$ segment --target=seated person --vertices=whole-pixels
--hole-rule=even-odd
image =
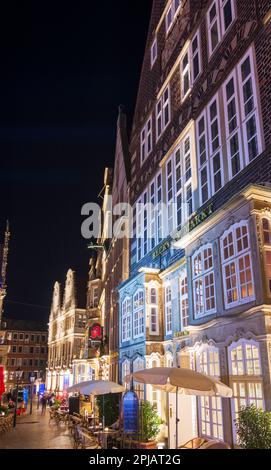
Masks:
[[[120,423],[118,418],[117,421],[111,425],[111,428],[115,430],[119,430],[120,428]]]

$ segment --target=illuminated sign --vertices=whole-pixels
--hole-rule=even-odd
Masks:
[[[101,341],[103,336],[103,329],[101,325],[99,324],[93,324],[89,329],[89,336],[90,340],[95,341]]]
[[[154,260],[160,256],[164,253],[170,248],[170,244],[169,241],[167,241],[163,243],[153,252],[152,256],[153,260]]]
[[[183,226],[183,227],[176,235],[175,240],[178,241],[191,232],[202,223],[212,215],[213,211],[213,206],[212,204],[207,207],[207,208],[193,216],[187,224]]]
[[[127,433],[134,433],[138,432],[139,424],[139,402],[138,397],[136,393],[132,391],[126,392],[123,398],[123,418],[124,432]]]

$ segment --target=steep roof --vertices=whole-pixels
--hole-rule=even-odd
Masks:
[[[35,321],[30,321],[15,319],[3,319],[3,323],[5,326],[4,330],[19,331],[30,331],[47,332],[48,328],[46,323],[45,322]]]

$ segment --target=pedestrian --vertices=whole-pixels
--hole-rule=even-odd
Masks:
[[[43,395],[41,399],[42,410],[42,414],[43,416],[46,412],[47,398],[47,397]]]

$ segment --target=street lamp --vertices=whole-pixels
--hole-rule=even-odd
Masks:
[[[31,372],[30,379],[31,384],[30,387],[31,387],[30,392],[30,416],[32,413],[33,397],[33,386],[35,379],[35,375],[32,373]]]
[[[16,382],[16,394],[15,407],[14,411],[13,426],[15,429],[16,425],[17,412],[18,400],[18,395],[19,381],[20,381],[22,377],[23,371],[19,369],[18,369],[13,373],[15,374]]]

